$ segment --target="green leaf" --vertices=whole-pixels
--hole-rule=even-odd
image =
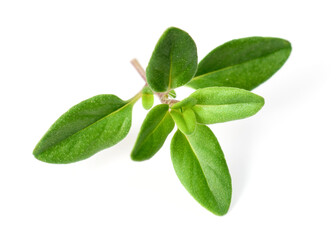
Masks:
[[[173,89],[184,85],[191,80],[195,73],[197,68],[197,51],[196,46],[192,38],[185,32],[177,28],[171,27],[165,31],[159,40],[154,50],[146,70],[147,82],[152,89],[157,92],[164,92],[170,89]]]
[[[181,182],[188,191],[199,203],[210,211],[217,215],[224,215],[228,210],[230,205],[232,190],[230,174],[221,148],[215,136],[207,126],[198,124],[193,134],[189,135],[184,135],[181,131],[177,131],[174,136],[171,143],[171,155],[173,164],[177,175]]]
[[[50,128],[37,145],[33,153],[38,160],[50,163],[70,163],[85,159],[106,148],[113,146],[123,139],[128,133],[131,126],[132,114],[132,109],[135,102],[141,95],[138,95],[129,101],[124,101],[114,95],[106,94],[93,97],[82,102],[71,108],[58,119]]]
[[[175,98],[176,98],[176,92],[173,90],[171,90],[168,94],[170,97]]]
[[[197,100],[192,98],[193,97],[190,97],[186,98],[181,101],[176,103],[171,107],[172,109],[187,108],[193,107],[197,102]]]
[[[207,55],[199,64],[197,72],[194,78],[187,85],[195,89],[216,86],[221,86],[241,88],[248,90],[251,90],[263,83],[279,70],[286,61],[291,53],[291,45],[288,41],[279,38],[259,37],[252,37],[234,40],[226,43],[216,48]]]
[[[182,108],[184,109],[174,110],[176,109],[171,109],[170,113],[173,119],[177,125],[178,127],[183,133],[188,135],[193,133],[195,129],[196,125],[196,119],[195,114],[193,110],[189,108]]]
[[[153,93],[148,86],[147,86],[143,88],[142,93],[142,104],[144,108],[144,109],[148,110],[153,106],[154,102],[154,98]]]
[[[170,132],[173,130],[175,124],[169,113],[169,106],[166,104],[160,104],[153,108],[147,115],[143,123],[134,147],[131,154],[131,158],[138,161],[145,160],[151,158],[161,148]]]
[[[146,87],[143,87],[142,92],[142,94],[153,94],[153,92],[148,86],[144,86]]]
[[[148,110],[153,106],[154,102],[154,98],[153,94],[143,94],[142,97],[142,104],[144,109]]]
[[[224,87],[212,87],[208,88],[200,89],[193,93],[187,98],[184,101],[190,98],[197,102],[192,108],[194,110],[196,117],[198,123],[206,124],[210,124],[217,123],[246,118],[255,114],[263,107],[264,103],[264,99],[261,97],[255,94],[243,89]]]

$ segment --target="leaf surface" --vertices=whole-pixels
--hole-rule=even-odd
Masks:
[[[166,104],[161,104],[154,107],[147,115],[143,123],[134,147],[131,154],[131,158],[134,160],[140,161],[148,159],[152,157],[161,148],[170,132],[173,130],[175,124],[169,113],[169,106]]]
[[[176,94],[175,90],[171,90],[168,94],[171,98],[176,98]]]
[[[190,108],[182,108],[184,109],[174,110],[176,109],[171,109],[170,113],[173,119],[177,125],[178,127],[183,133],[188,135],[194,132],[196,125],[196,117],[194,111]]]
[[[291,45],[288,41],[279,38],[261,37],[250,37],[230,41],[216,48],[207,55],[199,64],[197,72],[194,78],[187,85],[195,89],[208,87],[219,86],[233,87],[251,90],[263,83],[282,67],[288,58],[291,52]]]
[[[142,93],[142,104],[144,109],[148,110],[153,106],[154,102],[154,98],[153,93],[148,86],[147,86],[143,88]]]
[[[197,51],[196,46],[192,38],[185,32],[177,28],[171,27],[165,31],[159,40],[154,50],[146,70],[147,81],[152,90],[159,92],[164,92],[170,89],[173,89],[184,85],[191,80],[195,73],[197,68]]]
[[[174,136],[171,143],[171,155],[174,168],[179,179],[183,185],[188,191],[199,203],[210,211],[217,215],[224,215],[228,210],[230,205],[232,192],[231,179],[229,171],[221,148],[215,136],[207,126],[198,124],[193,134],[189,135],[184,135],[181,131],[177,131]]]
[[[85,159],[102,150],[116,144],[124,138],[128,133],[131,126],[133,105],[137,98],[128,101],[124,101],[114,95],[108,94],[103,94],[88,99],[72,107],[65,113],[54,123],[36,146],[33,153],[37,159],[51,163],[70,163]]]
[[[208,87],[210,88],[199,89],[197,90],[184,100],[185,101],[190,98],[197,102],[192,108],[195,113],[196,117],[198,123],[206,124],[210,124],[230,121],[244,118],[249,117],[255,114],[263,107],[264,103],[264,99],[261,97],[253,93],[243,89],[224,87]]]
[[[189,97],[184,99],[183,100],[176,103],[172,105],[171,109],[187,108],[193,107],[196,103],[197,102],[196,99],[191,98],[193,97]]]

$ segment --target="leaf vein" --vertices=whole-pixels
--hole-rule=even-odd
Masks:
[[[264,55],[260,57],[251,59],[240,63],[225,67],[221,68],[217,70],[206,73],[203,74],[195,77],[190,81],[190,83],[195,80],[199,80],[199,79],[211,74],[212,74],[230,69],[240,65],[248,63],[256,60],[259,59],[265,58],[271,55],[284,50],[288,48],[284,48]]]

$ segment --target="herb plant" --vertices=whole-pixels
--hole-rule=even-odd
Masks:
[[[239,39],[228,42],[214,49],[198,64],[196,46],[192,38],[185,32],[177,28],[171,27],[165,31],[157,43],[145,72],[136,60],[131,61],[145,81],[143,89],[133,97],[125,101],[112,94],[104,94],[92,97],[72,107],[55,122],[42,138],[33,151],[34,156],[41,161],[60,164],[71,163],[85,159],[106,148],[113,146],[125,138],[131,127],[133,106],[141,97],[143,106],[146,110],[150,109],[142,125],[130,157],[137,162],[149,159],[155,155],[160,149],[176,124],[177,128],[171,142],[171,156],[175,171],[182,184],[195,199],[203,206],[216,215],[224,215],[228,210],[230,205],[232,189],[230,174],[221,148],[216,137],[207,125],[245,118],[255,114],[264,106],[264,99],[250,91],[268,79],[285,63],[291,52],[291,44],[284,39],[265,37],[252,37]],[[174,89],[182,86],[187,86],[197,90],[188,97],[180,101],[175,100],[176,94]],[[154,94],[160,99],[161,104],[152,108],[154,101]]]

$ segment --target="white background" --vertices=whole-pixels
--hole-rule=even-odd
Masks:
[[[336,239],[336,195],[335,118],[336,59],[335,12],[334,1],[222,1],[125,1],[84,1],[62,0],[54,1],[33,1],[0,0],[0,100],[1,113],[0,136],[1,144],[0,167],[0,240],[19,239],[63,239],[268,239]],[[129,155],[146,112],[139,103],[135,104],[132,127],[129,134],[121,143],[86,160],[68,165],[51,165],[34,159],[32,152],[35,145],[53,122],[70,107],[83,100],[101,93],[113,93],[124,99],[132,97],[144,84],[129,62],[135,56],[146,66],[156,42],[164,30],[171,26],[176,26],[188,32],[196,42],[200,59],[216,46],[232,39],[251,36],[269,36],[289,39],[293,48],[292,55],[283,68],[268,81],[254,91],[265,98],[266,104],[258,114],[251,118],[212,126],[224,151],[233,178],[233,199],[229,213],[222,217],[215,216],[200,206],[179,183],[171,163],[169,149],[170,136],[162,149],[153,159],[140,163],[131,161]],[[177,90],[180,99],[188,95],[192,90]]]

